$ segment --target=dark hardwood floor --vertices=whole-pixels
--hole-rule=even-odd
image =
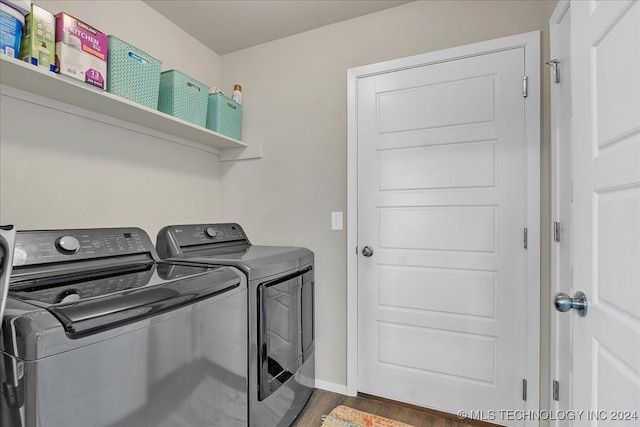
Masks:
[[[333,408],[339,405],[345,405],[356,409],[399,421],[419,427],[468,427],[472,426],[453,419],[446,418],[427,412],[429,410],[414,407],[366,395],[360,395],[356,397],[350,397],[322,390],[316,390],[312,396],[304,411],[291,427],[320,427],[322,423],[321,416],[330,413]]]

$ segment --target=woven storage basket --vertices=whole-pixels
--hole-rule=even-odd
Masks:
[[[179,71],[175,70],[170,70],[161,73],[158,106],[158,110],[203,127],[206,125],[208,87],[194,79]]]
[[[157,109],[160,79],[161,61],[114,36],[108,35],[107,91],[114,94],[150,108]]]
[[[239,104],[221,93],[216,93],[208,95],[208,103],[206,127],[211,130],[215,131],[235,139],[240,140],[241,136],[242,110],[242,105]]]

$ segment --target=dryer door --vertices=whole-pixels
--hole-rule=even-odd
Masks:
[[[12,269],[13,255],[13,250],[15,239],[15,230],[11,224],[7,226],[0,226],[0,308],[0,322],[3,317]]]
[[[262,401],[292,377],[302,364],[303,360],[303,353],[310,348],[313,341],[313,326],[312,297],[309,293],[312,289],[312,284],[308,273],[312,271],[311,266],[291,274],[260,284],[258,290],[258,400]]]

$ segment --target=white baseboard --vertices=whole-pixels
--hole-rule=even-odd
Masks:
[[[336,393],[344,395],[347,395],[347,387],[346,385],[334,383],[317,379],[315,381],[315,386],[316,388]]]

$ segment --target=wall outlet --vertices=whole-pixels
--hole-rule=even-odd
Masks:
[[[343,212],[331,212],[331,229],[334,230],[343,230]]]

